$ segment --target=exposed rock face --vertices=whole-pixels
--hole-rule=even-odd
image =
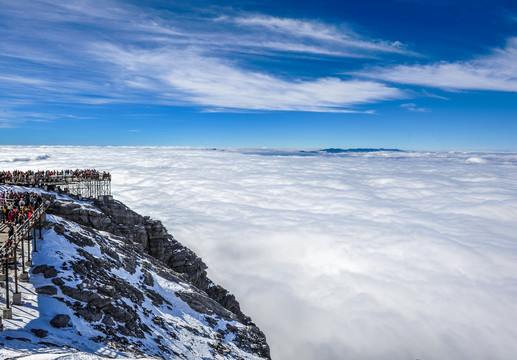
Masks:
[[[166,320],[146,309],[149,303],[156,307],[174,308],[174,304],[160,293],[152,273],[158,274],[161,278],[178,283],[188,283],[188,291],[178,290],[174,294],[200,314],[206,314],[205,321],[216,331],[211,335],[202,330],[188,329],[202,337],[207,337],[213,345],[213,354],[228,354],[228,349],[222,340],[231,337],[240,349],[261,358],[271,358],[264,334],[241,311],[235,296],[220,286],[215,284],[207,277],[206,266],[198,256],[169,235],[161,222],[139,215],[119,202],[104,202],[96,201],[92,204],[79,203],[48,195],[51,205],[47,212],[82,225],[82,230],[71,232],[67,224],[58,221],[51,224],[53,231],[75,245],[79,256],[71,260],[65,260],[60,267],[56,266],[40,265],[31,270],[33,274],[41,274],[52,284],[38,288],[37,293],[50,295],[67,304],[75,312],[75,316],[94,324],[95,329],[105,334],[96,340],[109,342],[123,347],[127,336],[142,339],[153,336],[161,351],[154,355],[166,357],[179,355],[165,345],[165,339],[156,336],[149,326],[148,319],[152,319],[152,325],[163,329],[171,339],[180,336]],[[138,277],[138,284],[128,281],[123,277],[114,277],[112,273],[113,268]],[[110,244],[99,234],[99,230],[115,236],[117,242]],[[70,320],[52,318],[54,327],[67,326]],[[102,256],[91,254],[90,247],[99,249]],[[213,319],[224,319],[228,324],[221,328],[219,322]],[[75,274],[73,278],[62,275],[69,271]],[[139,309],[144,309],[143,319]]]
[[[207,267],[197,255],[174,239],[166,230],[161,221],[153,220],[146,216],[141,216],[121,203],[116,201],[109,202],[95,201],[96,208],[86,209],[73,202],[54,201],[48,210],[49,214],[56,214],[83,225],[124,237],[141,246],[142,250],[165,264],[176,272],[186,275],[189,281],[199,289],[206,292],[210,297],[244,321],[248,322],[252,321],[242,313],[239,304],[233,295],[223,288],[213,283],[207,276],[206,271]],[[83,239],[85,246],[89,243],[88,239]]]

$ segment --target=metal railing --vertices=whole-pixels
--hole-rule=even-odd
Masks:
[[[55,184],[65,182],[97,181],[111,181],[111,174],[101,173],[91,175],[84,175],[64,174],[42,175],[30,175],[16,176],[8,178],[4,178],[0,179],[0,183],[7,185],[29,185],[40,186],[48,184]]]
[[[15,248],[21,242],[44,213],[51,203],[47,201],[43,201],[43,202],[24,223],[16,227],[16,229],[11,239],[12,243],[10,245],[7,241],[2,244],[0,248],[0,256],[2,260],[6,260],[8,257],[8,253],[11,248]]]
[[[111,174],[108,172],[100,172],[96,170],[75,170],[63,170],[56,173],[45,171],[32,172],[34,171],[21,172],[16,170],[12,172],[0,172],[0,185],[14,185],[28,187],[38,187],[48,191],[65,192],[75,196],[98,199],[111,196]]]

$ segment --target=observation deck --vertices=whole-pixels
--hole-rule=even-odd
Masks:
[[[63,192],[80,197],[98,199],[107,197],[111,199],[111,174],[104,172],[101,173],[95,170],[62,170],[61,171],[45,172],[41,171],[35,172],[31,171],[23,172],[19,171],[9,172],[0,172],[0,185],[13,185],[31,188],[36,187],[49,191]]]
[[[12,305],[18,306],[22,304],[19,282],[26,282],[30,279],[28,269],[32,266],[31,253],[37,251],[37,240],[43,241],[42,228],[46,218],[46,211],[50,203],[35,192],[30,193],[30,188],[40,188],[47,191],[53,191],[77,196],[81,198],[112,200],[111,191],[111,175],[106,172],[102,172],[92,169],[87,170],[19,171],[0,171],[0,211],[2,211],[0,225],[0,283],[5,290],[2,301],[5,305],[0,321],[0,332],[3,328],[2,319],[12,319]],[[23,187],[22,193],[15,188],[8,189],[2,185]],[[36,233],[37,228],[39,232],[39,239]],[[11,282],[14,288],[11,290]]]

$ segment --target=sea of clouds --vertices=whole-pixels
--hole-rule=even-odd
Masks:
[[[374,153],[312,154],[281,150],[172,148],[156,147],[30,147],[4,146],[0,149],[0,169],[37,169],[96,168],[113,174],[112,194],[139,213],[161,219],[176,239],[193,249],[209,265],[209,276],[235,294],[243,309],[266,334],[275,360],[308,359],[456,359],[513,359],[517,351],[517,192],[517,153],[378,152]]]

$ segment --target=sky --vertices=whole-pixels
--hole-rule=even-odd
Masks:
[[[113,197],[139,213],[160,220],[175,239],[195,251],[207,265],[209,277],[235,295],[244,313],[250,316],[265,334],[274,360],[377,360],[388,359],[411,360],[513,360],[517,351],[517,196],[517,152],[390,152],[329,154],[297,153],[289,150],[223,149],[219,150],[179,147],[0,146],[0,169],[36,169],[95,168],[111,172]]]
[[[423,150],[517,150],[517,3],[513,1],[376,0],[354,1],[207,1],[99,1],[0,0],[0,132],[3,144],[134,145],[324,148],[329,147],[384,147]]]

